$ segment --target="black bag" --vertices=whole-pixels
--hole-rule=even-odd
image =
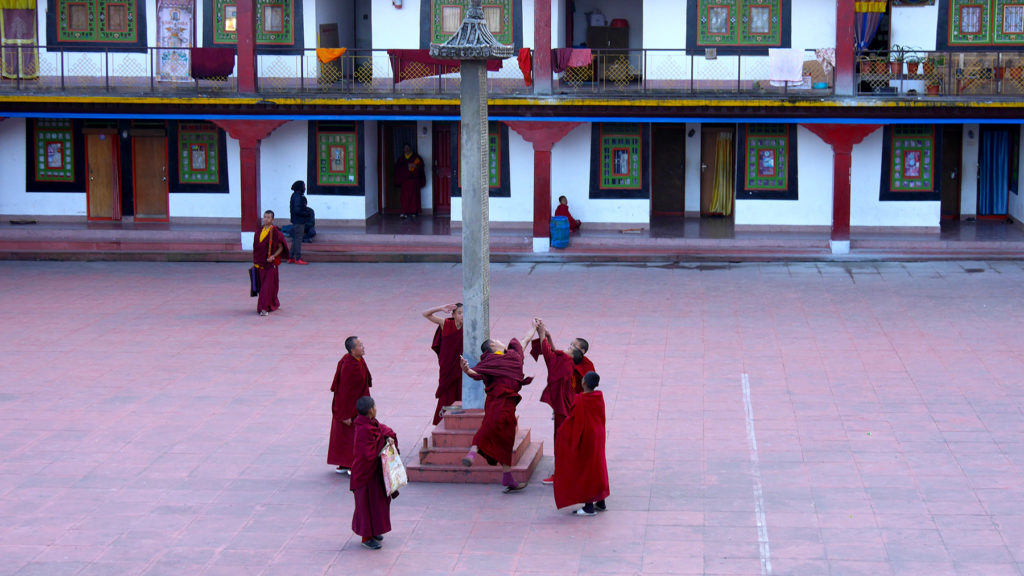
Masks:
[[[249,269],[250,287],[250,297],[255,297],[259,295],[260,289],[260,281],[259,270],[254,266]]]

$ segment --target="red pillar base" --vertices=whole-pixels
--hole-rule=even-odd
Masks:
[[[473,466],[467,467],[460,462],[472,444],[472,439],[483,419],[483,410],[476,409],[458,413],[446,414],[441,423],[434,428],[429,438],[423,438],[418,453],[405,464],[411,482],[473,483],[500,484],[502,477],[502,466],[489,466],[481,456],[475,456]],[[542,443],[532,443],[530,430],[518,428],[513,453],[512,475],[518,483],[529,482],[543,454]]]
[[[850,229],[851,169],[851,159],[852,147],[878,128],[879,125],[813,124],[807,124],[806,128],[817,135],[832,146],[834,153],[833,188],[833,215],[830,239],[835,253],[849,253]]]
[[[230,137],[238,141],[240,148],[240,159],[241,219],[242,247],[247,247],[245,233],[254,232],[261,228],[260,193],[260,142],[287,121],[213,120],[215,124],[226,131]]]

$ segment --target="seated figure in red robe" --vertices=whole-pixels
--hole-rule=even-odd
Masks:
[[[557,459],[557,452],[559,428],[570,413],[576,394],[572,387],[572,383],[576,359],[583,359],[583,354],[572,343],[566,351],[562,351],[555,349],[550,333],[543,321],[538,321],[538,337],[534,342],[540,342],[540,347],[548,372],[547,385],[542,393],[540,401],[549,404],[553,410],[555,458]],[[552,484],[554,478],[554,474],[543,480],[543,484]]]
[[[422,315],[437,326],[432,343],[431,348],[438,356],[439,372],[438,386],[435,395],[437,402],[433,418],[433,426],[439,424],[442,418],[442,410],[446,407],[462,400],[462,373],[459,360],[463,350],[463,308],[461,303],[456,303],[425,310]],[[450,313],[450,318],[441,318],[435,315],[442,311]]]
[[[358,415],[356,404],[359,398],[369,395],[369,389],[372,385],[372,378],[364,358],[365,348],[359,337],[351,336],[345,340],[346,353],[338,363],[331,390],[334,394],[332,406],[332,418],[327,463],[335,466],[338,473],[351,473],[354,435],[355,430],[353,421]]]
[[[513,338],[507,346],[499,340],[488,339],[481,346],[482,354],[478,363],[471,369],[466,359],[461,357],[460,362],[463,372],[474,379],[483,381],[486,395],[483,420],[473,439],[473,444],[462,461],[465,466],[472,466],[475,454],[479,454],[491,465],[501,464],[503,472],[502,482],[505,493],[516,492],[526,487],[527,482],[517,483],[511,472],[512,457],[516,436],[517,426],[516,407],[522,399],[519,393],[522,387],[532,382],[532,377],[525,377],[523,372],[524,352],[521,343]],[[535,321],[523,341],[530,341],[537,327]]]
[[[570,228],[570,232],[579,230],[581,226],[582,222],[573,218],[569,210],[567,203],[567,199],[564,195],[559,197],[559,206],[557,206],[554,215],[568,218]]]
[[[554,496],[557,508],[583,503],[583,507],[576,511],[577,515],[591,516],[606,509],[605,499],[610,495],[605,449],[606,443],[605,410],[602,392],[595,391],[601,379],[596,372],[589,372],[583,380],[583,393],[577,396],[570,414],[561,427],[556,445],[557,457],[555,463]]]
[[[268,210],[264,212],[262,220],[262,229],[254,233],[253,252],[253,263],[259,274],[260,286],[257,305],[257,311],[260,316],[265,316],[281,307],[278,299],[279,281],[279,274],[278,267],[282,257],[287,258],[289,253],[286,241],[282,232],[273,224],[275,215],[273,211]]]
[[[371,549],[380,549],[384,534],[391,530],[390,515],[390,501],[398,496],[397,490],[390,497],[386,492],[381,454],[388,441],[397,444],[397,437],[394,431],[376,419],[376,404],[370,396],[363,396],[355,403],[358,414],[354,421],[354,446],[350,486],[355,502],[352,524],[352,531],[362,537],[362,546]]]

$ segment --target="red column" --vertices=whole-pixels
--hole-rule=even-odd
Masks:
[[[237,79],[239,93],[256,93],[255,62],[255,15],[254,8],[255,0],[238,0],[236,4],[237,53],[238,67]]]
[[[855,55],[854,51],[855,39],[855,0],[837,0],[836,43],[835,56],[836,60],[835,77],[835,94],[840,95],[853,95],[855,91]]]
[[[554,145],[581,123],[577,122],[557,122],[517,121],[505,123],[534,146],[534,210],[533,233],[535,239],[545,239],[549,237],[549,228],[551,212],[551,151]]]
[[[551,38],[552,34],[551,19],[551,0],[534,0],[534,38],[533,67],[534,89],[536,94],[551,94],[553,90],[552,85],[551,60]]]
[[[848,242],[850,238],[850,222],[852,147],[878,128],[879,125],[810,124],[809,124],[804,126],[831,145],[834,153],[833,172],[833,217],[830,240],[834,242]]]
[[[226,131],[228,135],[239,142],[240,154],[241,226],[241,232],[253,232],[259,228],[262,215],[260,208],[260,141],[287,121],[220,120],[212,121]]]

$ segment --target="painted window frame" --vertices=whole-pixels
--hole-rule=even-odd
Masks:
[[[230,194],[230,175],[228,171],[226,134],[223,129],[210,122],[202,121],[167,121],[168,173],[169,177],[168,190],[169,194],[190,193]],[[207,164],[206,169],[207,179],[203,181],[190,181],[183,177],[183,161],[192,162],[191,152],[184,157],[185,147],[193,143],[188,138],[188,134],[204,134],[206,142],[202,142],[207,148],[206,152]],[[211,159],[210,140],[212,135],[215,147],[212,151],[214,157]],[[211,172],[216,176],[216,181],[209,177]]]
[[[147,52],[147,21],[145,0],[46,0],[46,32],[48,45],[69,48],[84,52],[100,52],[114,47],[123,52]],[[72,4],[86,6],[89,21],[88,28],[81,30],[71,30],[60,25],[65,20],[68,9]],[[125,8],[124,22],[126,27],[125,31],[113,31],[103,28],[108,19],[108,10],[110,6],[121,6]]]
[[[497,171],[497,186],[489,179],[488,196],[495,198],[511,198],[510,176],[511,170],[509,152],[509,127],[502,122],[492,121],[489,124],[489,137],[498,146],[496,152],[490,145],[488,164],[492,164],[496,160],[500,164]],[[459,122],[453,122],[451,132],[452,136],[451,141],[452,175],[450,196],[454,198],[462,196],[461,178],[460,174],[461,166],[461,127]]]
[[[879,202],[900,201],[941,201],[941,178],[938,170],[941,166],[942,132],[932,125],[900,124],[884,125],[883,134],[882,166],[879,190]],[[916,190],[897,184],[894,179],[903,182],[909,180],[921,180],[923,175],[913,178],[903,178],[902,170],[897,174],[895,151],[901,156],[903,152],[915,150],[904,145],[898,145],[897,140],[910,139],[929,140],[931,144],[928,164],[930,187]],[[898,165],[902,166],[902,156]]]
[[[735,180],[737,201],[746,200],[799,200],[798,139],[798,126],[794,124],[737,124],[737,140],[738,144]],[[770,178],[760,175],[760,153],[764,150],[771,150],[774,156],[773,173],[772,179],[781,180],[784,185],[768,185],[762,181]],[[750,161],[753,156],[755,163],[753,167],[757,174],[751,182]],[[785,144],[771,143],[766,141],[782,139]],[[784,156],[780,155],[780,148],[785,151]]]
[[[364,196],[366,191],[364,122],[360,121],[307,121],[307,172],[306,177],[307,195],[338,196]],[[320,135],[331,135],[329,134],[351,135],[355,148],[353,157],[345,159],[355,162],[354,182],[350,184],[320,183],[320,167],[322,159],[325,163],[330,171],[330,151],[331,145],[327,144],[327,158],[320,158]]]
[[[302,55],[304,46],[303,5],[302,0],[255,0],[253,10],[256,50],[257,54],[292,55]],[[237,47],[237,0],[202,0],[203,20],[203,45],[210,47]],[[267,32],[263,23],[265,7],[283,6],[283,22],[287,23],[283,32]],[[236,11],[236,22],[234,31],[227,29],[227,8],[234,6]],[[280,39],[272,38],[280,34],[285,37]]]
[[[791,46],[792,10],[792,0],[687,0],[686,49],[690,54],[704,54],[707,49],[714,49],[719,55],[734,55],[738,53],[753,55],[766,55],[769,48],[787,48]],[[725,8],[729,10],[728,33],[712,33],[710,29],[710,8]],[[753,9],[767,8],[770,28],[768,33],[755,32],[751,30]],[[709,38],[717,38],[712,43]]]
[[[1024,0],[939,0],[936,50],[944,50],[989,52],[1007,48],[1018,48],[1024,46],[1024,20],[1020,21],[1020,31],[1006,32],[1004,21],[1008,8],[1016,8],[1024,15]],[[964,32],[961,27],[963,9],[976,8],[981,10],[979,21],[980,29],[976,32]]]
[[[443,24],[442,11],[445,7],[460,7],[464,16],[470,4],[469,0],[423,0],[420,4],[420,49],[429,49],[430,43],[442,43],[452,35],[437,29]],[[510,44],[516,47],[523,47],[522,14],[523,16],[522,0],[483,0],[483,8],[501,7],[504,16],[500,19],[512,28],[507,34],[501,29],[494,36],[499,43]]]
[[[56,192],[61,193],[86,193],[85,174],[85,148],[81,120],[61,119],[25,119],[26,149],[26,192],[31,193],[39,192],[44,193]],[[40,177],[38,170],[38,162],[39,146],[41,137],[43,142],[52,141],[60,141],[70,143],[71,170],[71,178],[62,178]],[[69,133],[69,138],[55,138],[40,135],[53,132]]]
[[[591,128],[589,199],[650,199],[651,173],[650,152],[650,123],[592,123]],[[614,149],[637,146],[636,155],[639,184],[609,185],[605,174],[606,165],[613,172],[607,176],[614,178]],[[635,145],[615,141],[624,138],[635,139]],[[606,163],[606,149],[611,154],[610,163]],[[634,165],[631,158],[629,176]]]

